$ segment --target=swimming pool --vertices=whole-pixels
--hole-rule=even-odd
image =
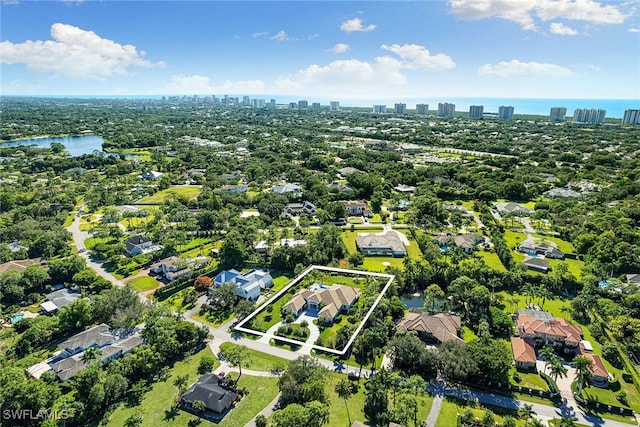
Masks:
[[[22,313],[18,313],[11,317],[11,321],[10,319],[11,324],[15,324],[16,323],[24,318],[24,314]]]

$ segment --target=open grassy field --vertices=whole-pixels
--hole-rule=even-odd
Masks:
[[[172,186],[164,190],[159,191],[153,195],[146,197],[138,201],[138,203],[143,204],[159,204],[163,202],[168,198],[172,196],[179,197],[183,197],[189,200],[196,198],[200,194],[201,190],[201,186]]]
[[[494,407],[490,407],[479,403],[461,400],[447,397],[443,402],[439,417],[434,427],[448,427],[455,426],[458,414],[463,415],[467,410],[471,410],[475,417],[481,419],[487,410],[491,409],[494,413],[495,420],[498,424],[502,424],[505,416],[510,415],[515,418],[517,427],[525,427],[525,420],[518,419],[517,411]]]
[[[161,285],[157,280],[151,277],[147,276],[141,276],[133,279],[128,282],[132,287],[135,291],[140,292],[151,290],[156,288]]]
[[[506,272],[506,269],[495,252],[489,251],[482,249],[474,251],[476,254],[482,258],[487,266],[492,269],[502,272]]]

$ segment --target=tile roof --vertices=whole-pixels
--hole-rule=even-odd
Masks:
[[[397,325],[397,329],[403,331],[416,331],[426,333],[431,335],[440,342],[452,341],[457,341],[461,342],[464,341],[457,336],[457,331],[461,326],[461,321],[459,316],[445,313],[440,313],[433,315],[429,315],[411,312],[407,312],[404,317]]]
[[[550,335],[564,337],[565,341],[579,343],[581,340],[582,332],[582,328],[569,322],[566,319],[556,318],[549,320],[536,319],[536,318],[525,315],[519,315],[517,321],[517,327],[522,332],[532,334]]]
[[[517,337],[511,337],[511,343],[513,354],[514,359],[516,362],[527,363],[536,363],[536,357],[535,352],[532,346],[527,343],[524,339]]]

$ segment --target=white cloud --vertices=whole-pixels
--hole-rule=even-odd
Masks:
[[[4,64],[25,63],[29,69],[40,72],[49,72],[75,79],[102,79],[115,75],[128,75],[130,67],[164,67],[164,62],[152,62],[144,59],[145,51],[138,51],[134,45],[123,45],[101,37],[91,31],[87,31],[74,26],[55,22],[50,29],[53,40],[41,41],[27,41],[15,44],[10,41],[0,41],[0,62]]]
[[[603,24],[622,24],[628,16],[621,9],[619,5],[609,4],[604,4],[594,0],[538,0],[534,1],[528,0],[449,0],[451,12],[459,18],[475,20],[492,17],[497,17],[518,23],[526,30],[534,30],[538,28],[536,18],[546,21],[562,18],[568,20],[572,20]]]
[[[374,30],[377,26],[373,24],[368,25],[364,27],[361,18],[354,18],[346,21],[341,24],[340,29],[346,32],[368,32]]]
[[[381,48],[392,52],[399,56],[404,61],[404,68],[413,68],[429,70],[443,70],[455,68],[456,64],[449,55],[441,54],[431,55],[429,50],[422,46],[414,44],[408,44],[402,45],[394,44],[389,46],[383,44]]]
[[[260,37],[268,35],[268,32],[256,32],[252,34],[252,37],[257,38],[255,37]]]
[[[510,61],[502,61],[494,65],[486,64],[478,68],[477,72],[479,77],[484,78],[565,78],[573,76],[573,71],[567,68],[555,64],[532,62],[522,62],[514,59]]]
[[[561,23],[551,23],[550,26],[550,31],[555,34],[562,35],[567,35],[569,36],[578,35],[578,31]]]
[[[348,51],[350,47],[348,44],[342,43],[337,43],[330,51],[334,53],[344,53]]]
[[[628,31],[634,33],[639,33],[640,31],[640,29],[638,28],[632,27],[631,29],[630,27]]]
[[[284,41],[289,40],[289,36],[287,34],[284,30],[280,30],[280,31],[269,39],[279,41]]]
[[[256,94],[264,92],[264,83],[260,80],[234,81],[226,81],[219,85],[212,84],[211,80],[208,76],[196,75],[173,75],[170,81],[164,84],[153,92],[157,94],[201,94],[224,93],[249,93]]]

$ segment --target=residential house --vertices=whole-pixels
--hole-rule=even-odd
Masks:
[[[580,193],[568,188],[561,187],[557,187],[546,191],[543,194],[544,196],[554,198],[558,197],[563,198],[578,198],[582,195]]]
[[[374,255],[385,256],[402,257],[406,256],[407,252],[405,245],[400,238],[397,231],[389,231],[380,234],[372,233],[359,233],[356,239],[356,248],[364,255]]]
[[[286,195],[290,194],[298,197],[302,197],[302,189],[299,185],[288,183],[284,183],[286,184],[281,184],[272,186],[272,192],[277,194]]]
[[[164,174],[165,173],[154,171],[147,171],[138,177],[146,181],[155,181],[160,179]]]
[[[192,272],[191,268],[189,268],[187,261],[176,256],[172,256],[161,260],[155,263],[150,266],[150,271],[160,277],[165,279],[169,282]]]
[[[21,272],[25,271],[28,266],[34,265],[38,265],[42,264],[42,258],[38,257],[39,258],[35,258],[23,260],[15,260],[0,264],[0,274],[5,273],[9,271],[16,271]]]
[[[40,305],[41,309],[48,314],[52,314],[56,312],[60,309],[76,301],[81,297],[80,293],[72,291],[66,288],[61,288],[45,295],[48,300]]]
[[[466,253],[472,253],[476,245],[484,242],[484,237],[475,233],[470,233],[462,235],[453,235],[450,233],[443,233],[436,236],[433,241],[436,244],[442,249],[445,249],[453,245],[461,248]]]
[[[48,366],[44,369],[38,369],[39,363],[28,369],[31,373],[38,377],[47,370],[52,370],[61,381],[66,381],[74,376],[83,369],[86,365],[82,359],[85,351],[93,346],[101,351],[96,358],[104,365],[129,352],[144,342],[143,338],[140,334],[140,328],[136,327],[120,330],[111,329],[105,324],[100,324],[81,332],[60,343],[61,352],[44,363]]]
[[[626,274],[626,279],[628,283],[632,283],[640,286],[640,273],[636,273],[634,274]]]
[[[402,184],[396,185],[398,186],[393,187],[393,189],[401,193],[411,193],[415,191],[416,189],[416,187],[408,185]]]
[[[327,184],[327,189],[328,187],[329,192],[336,193],[344,192],[346,194],[350,194],[354,192],[353,188],[347,185],[339,183],[334,181],[334,182]]]
[[[267,271],[261,270],[253,270],[245,274],[242,273],[234,269],[230,270],[225,270],[221,272],[214,278],[213,283],[215,287],[218,287],[225,283],[231,283],[237,285],[236,294],[239,297],[254,301],[259,298],[261,289],[271,287],[273,284],[273,280],[271,276]]]
[[[455,341],[463,344],[463,340],[458,336],[458,332],[461,327],[461,320],[459,316],[446,313],[438,313],[434,315],[429,315],[421,313],[407,312],[404,317],[396,324],[396,329],[403,332],[416,331],[422,338],[433,342],[442,343],[448,341]]]
[[[514,202],[508,202],[504,203],[495,203],[494,207],[501,215],[512,214],[519,216],[528,216],[532,214],[533,210]]]
[[[345,168],[338,169],[338,173],[342,176],[347,176],[351,174],[357,173],[362,171],[356,168],[350,167],[343,167]]]
[[[293,216],[297,216],[303,214],[313,217],[317,216],[317,210],[314,204],[308,201],[304,201],[300,203],[290,203],[286,205],[283,211],[282,216],[284,218],[289,218]]]
[[[318,318],[325,323],[332,323],[338,313],[345,312],[349,310],[360,296],[360,290],[356,288],[344,285],[336,284],[329,286],[315,283],[309,289],[305,289],[295,294],[292,299],[283,305],[283,311],[287,311],[297,316],[301,313],[306,304],[307,310],[317,311]]]
[[[220,421],[233,406],[238,398],[238,394],[230,385],[230,381],[225,378],[213,373],[206,373],[184,393],[180,396],[180,407],[199,416],[212,421]],[[193,408],[193,404],[197,401],[203,401],[205,409],[203,413]]]
[[[537,347],[547,345],[558,349],[562,349],[566,353],[574,353],[578,351],[578,346],[582,339],[582,328],[569,322],[565,319],[559,318],[554,318],[553,315],[547,312],[534,310],[518,310],[517,322],[517,326],[520,337],[526,340],[533,340]]]
[[[578,354],[583,357],[584,357],[592,362],[589,368],[592,376],[591,381],[593,385],[603,388],[607,388],[611,376],[607,370],[600,356],[592,353],[593,349],[591,345],[588,341],[581,341],[579,345]]]
[[[536,257],[528,257],[521,263],[529,269],[543,273],[547,273],[549,269],[549,262],[547,259]]]
[[[151,239],[148,237],[138,234],[128,238],[124,240],[125,247],[125,251],[127,255],[132,256],[154,252],[162,249],[162,245],[154,245]]]
[[[278,243],[280,247],[288,247],[292,248],[297,247],[303,247],[307,245],[307,244],[306,240],[302,239],[282,238],[284,239],[281,239],[279,243]]]
[[[519,337],[511,337],[511,344],[513,355],[514,361],[517,368],[529,370],[536,370],[536,356],[534,348],[526,341]]]
[[[518,247],[518,251],[533,256],[542,255],[548,258],[559,259],[564,259],[565,254],[561,251],[555,246],[544,243],[538,243],[532,240],[528,239],[521,243]]]
[[[262,254],[267,253],[269,249],[269,245],[267,241],[263,240],[261,240],[253,244],[253,246],[255,251]]]
[[[341,201],[345,208],[347,212],[348,216],[364,216],[369,218],[373,217],[373,212],[369,208],[366,200],[360,200],[358,201]]]
[[[219,194],[225,192],[230,192],[236,194],[242,194],[247,192],[248,190],[248,186],[246,185],[241,185],[229,184],[227,185],[223,185],[220,187],[214,190],[214,193]]]
[[[464,215],[471,215],[469,211],[463,206],[461,205],[447,204],[443,204],[442,207],[446,210],[450,212],[459,212],[463,214]]]

